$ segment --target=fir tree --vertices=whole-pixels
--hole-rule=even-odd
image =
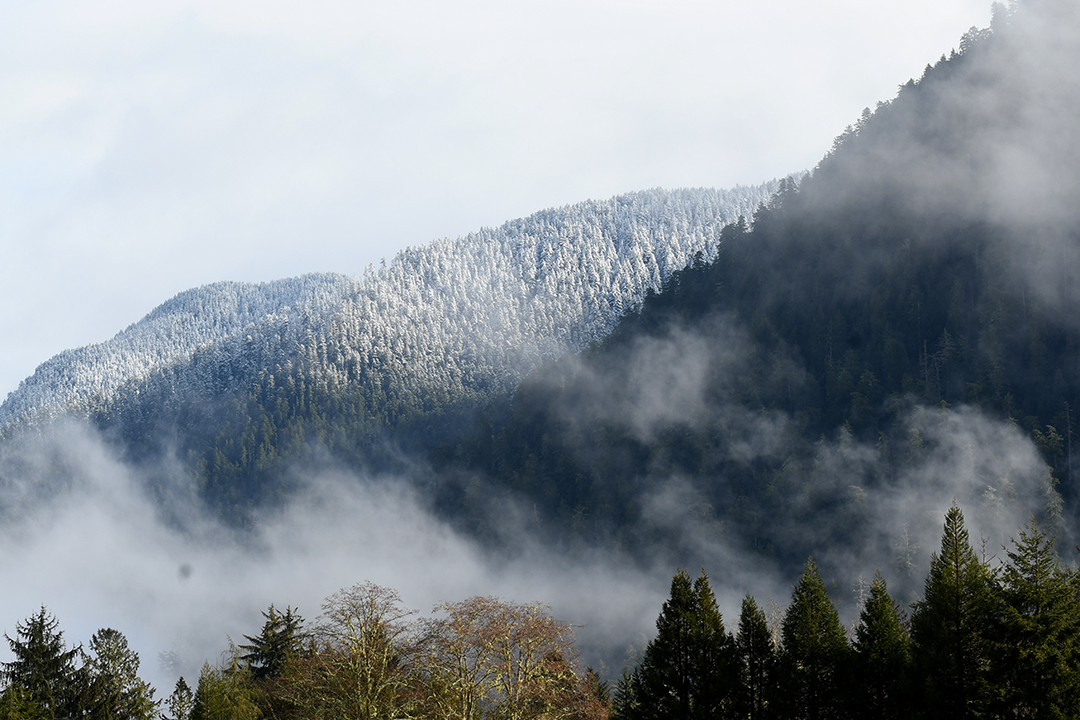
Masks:
[[[765,717],[772,697],[775,678],[776,652],[765,614],[749,593],[742,601],[737,635],[735,641],[739,682],[736,688],[734,708],[736,717],[759,720]]]
[[[184,678],[180,677],[177,681],[173,692],[164,703],[167,713],[163,715],[163,720],[190,720],[194,704],[194,694]]]
[[[856,681],[853,685],[855,716],[861,718],[904,718],[910,716],[905,691],[911,663],[909,638],[901,620],[900,610],[887,591],[886,582],[878,571],[873,581],[856,629],[856,639],[854,645],[854,672]]]
[[[26,699],[40,707],[44,718],[51,720],[68,717],[74,713],[74,690],[75,672],[74,660],[79,652],[78,648],[67,650],[63,640],[63,633],[58,630],[59,621],[42,606],[39,611],[24,622],[16,624],[16,640],[4,634],[16,659],[2,664],[0,675],[9,687],[21,688],[25,693]]]
[[[298,656],[302,651],[302,635],[303,619],[290,605],[283,614],[272,605],[262,614],[266,620],[258,637],[244,636],[251,644],[238,646],[246,653],[239,657],[250,669],[254,680],[272,679],[280,676],[289,660]]]
[[[79,697],[83,717],[93,720],[149,720],[156,717],[157,702],[153,700],[154,689],[138,676],[139,662],[138,654],[129,649],[127,638],[116,629],[106,628],[96,632],[89,642],[90,654],[82,653],[83,665],[78,675],[81,679]]]
[[[932,556],[923,599],[915,604],[911,622],[912,648],[916,671],[922,680],[922,706],[928,717],[958,719],[982,716],[987,706],[989,663],[986,630],[994,609],[990,571],[977,558],[969,542],[961,510],[954,504],[946,514],[940,554]]]
[[[692,651],[691,691],[692,695],[692,716],[696,718],[713,718],[725,713],[729,706],[736,678],[733,640],[724,627],[722,617],[704,570],[693,584],[694,622],[691,635]]]
[[[807,561],[803,573],[793,591],[792,600],[784,617],[781,630],[782,643],[781,658],[784,687],[782,703],[786,712],[785,717],[812,720],[837,717],[841,713],[844,673],[849,647],[835,607],[829,598],[815,562],[812,558]]]
[[[620,697],[616,704],[622,714],[624,707],[629,718],[685,719],[714,717],[721,713],[727,702],[731,684],[733,652],[731,641],[725,630],[705,573],[692,583],[686,571],[679,570],[672,580],[670,597],[665,603],[657,622],[657,636],[646,648],[643,659],[632,678],[632,699]]]
[[[1060,567],[1053,546],[1053,540],[1033,522],[1020,533],[1014,549],[1007,552],[1008,561],[1001,573],[1002,606],[992,645],[995,705],[1015,717],[1071,718],[1080,716],[1080,612],[1072,576]]]

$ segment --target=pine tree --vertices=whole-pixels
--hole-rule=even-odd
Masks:
[[[266,620],[258,637],[244,636],[251,644],[238,646],[246,653],[239,657],[250,669],[254,680],[272,679],[280,676],[289,660],[298,656],[302,651],[302,635],[303,619],[290,605],[283,614],[272,605],[262,614]]]
[[[167,713],[162,716],[164,720],[187,720],[191,717],[194,705],[194,695],[184,678],[180,677],[177,681],[173,692],[164,703]]]
[[[42,720],[49,716],[42,706],[30,698],[28,694],[20,685],[9,685],[0,694],[0,720]]]
[[[722,618],[706,575],[703,569],[701,574],[695,581],[692,589],[694,606],[694,623],[691,636],[692,648],[692,663],[691,684],[693,717],[706,719],[720,717],[729,708],[736,679],[736,670],[733,639],[725,630]]]
[[[782,623],[781,676],[784,687],[781,703],[786,711],[785,717],[810,720],[834,718],[840,715],[843,702],[843,682],[849,648],[845,633],[834,605],[829,598],[815,562],[812,558],[807,561],[803,573],[793,591],[792,599]]]
[[[885,581],[878,571],[873,581],[856,629],[856,639],[854,645],[854,672],[856,681],[853,685],[855,716],[861,718],[905,718],[910,715],[905,688],[911,671],[910,641],[901,620],[900,609],[888,593]]]
[[[1070,718],[1080,716],[1080,609],[1076,601],[1076,590],[1069,574],[1060,567],[1053,546],[1053,540],[1032,521],[1020,534],[1013,550],[1007,552],[1008,561],[1001,573],[1002,605],[991,648],[993,663],[993,688],[996,708],[1015,717]]]
[[[67,650],[63,640],[63,633],[57,629],[60,622],[42,606],[39,611],[24,622],[16,624],[16,640],[4,634],[15,660],[1,664],[0,677],[11,687],[21,687],[29,701],[40,706],[43,712],[43,717],[52,720],[70,716],[74,711],[75,658],[79,652],[78,648]]]
[[[150,720],[156,717],[157,702],[153,700],[154,689],[138,676],[139,662],[138,654],[129,649],[127,638],[116,629],[106,628],[96,632],[89,642],[90,654],[82,653],[83,665],[80,669],[80,704],[83,716],[92,720]]]
[[[730,637],[724,629],[721,616],[704,572],[693,584],[687,572],[679,570],[672,580],[670,597],[665,603],[657,622],[657,637],[647,646],[641,663],[631,678],[632,698],[624,698],[621,689],[617,689],[620,717],[625,707],[627,718],[683,719],[715,717],[725,710],[732,685],[733,649]]]
[[[734,707],[736,716],[750,720],[760,720],[765,717],[772,698],[776,667],[776,652],[765,614],[749,594],[742,600],[738,630],[735,642],[739,680],[736,688]]]
[[[928,717],[956,719],[978,717],[985,712],[989,695],[988,678],[989,663],[986,633],[993,613],[993,598],[990,571],[977,558],[969,542],[961,510],[954,504],[946,514],[940,554],[932,556],[923,599],[915,604],[911,621],[912,654],[922,685],[922,707]]]

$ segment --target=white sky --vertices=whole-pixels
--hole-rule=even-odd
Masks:
[[[319,270],[353,274],[406,246],[466,233],[547,207],[644,188],[752,184],[815,165],[846,125],[957,44],[967,27],[989,25],[990,0],[517,0],[513,2],[441,0],[260,2],[237,0],[97,0],[0,1],[0,399],[41,362],[65,348],[103,341],[181,290],[219,280],[267,280]]]

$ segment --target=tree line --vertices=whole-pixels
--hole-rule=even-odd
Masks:
[[[626,670],[613,687],[578,659],[573,628],[551,616],[546,606],[481,597],[441,604],[429,619],[405,608],[397,591],[365,581],[327,597],[318,619],[308,625],[295,609],[268,607],[261,631],[230,647],[216,664],[205,663],[194,691],[182,677],[165,701],[154,700],[154,689],[138,676],[139,660],[120,631],[105,628],[94,635],[87,648],[66,648],[56,619],[43,607],[7,638],[14,657],[1,668],[0,720],[92,719],[237,720],[309,718],[410,718],[612,720],[735,718],[750,720],[900,718],[1063,718],[1080,716],[1080,572],[1060,563],[1052,538],[1032,521],[994,567],[973,550],[960,509],[954,505],[946,514],[940,552],[933,555],[922,598],[905,611],[893,600],[880,573],[873,579],[855,628],[846,631],[813,559],[808,560],[782,617],[770,618],[750,594],[744,598],[735,630],[727,631],[705,572],[695,579],[679,569],[657,621],[657,632],[636,667]]]
[[[735,632],[727,632],[704,571],[695,581],[683,570],[673,577],[670,594],[657,621],[657,636],[648,646],[638,667],[624,674],[614,689],[611,716],[615,720],[726,718],[811,720],[881,718],[1067,718],[1080,716],[1080,574],[1060,564],[1051,538],[1033,522],[1022,531],[1002,563],[993,568],[972,549],[960,509],[954,505],[946,515],[940,552],[933,555],[923,597],[906,612],[890,596],[880,572],[874,579],[851,637],[843,626],[813,559],[808,560],[781,620],[773,624],[750,594],[743,600]]]

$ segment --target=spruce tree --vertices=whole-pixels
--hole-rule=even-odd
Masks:
[[[636,719],[662,719],[681,720],[715,717],[724,711],[732,683],[730,677],[733,670],[733,649],[704,571],[697,581],[692,583],[687,573],[680,569],[672,580],[670,598],[665,602],[657,622],[657,637],[647,646],[641,663],[632,676],[630,699],[618,688],[620,715]]]
[[[78,648],[66,650],[62,631],[58,630],[59,621],[42,606],[38,612],[23,623],[16,623],[16,639],[5,635],[15,659],[1,664],[0,677],[11,687],[21,688],[30,702],[41,707],[44,719],[52,720],[73,716],[75,697],[74,689],[76,669],[73,661],[79,652]]]
[[[932,556],[923,599],[914,605],[911,623],[912,654],[921,684],[921,706],[928,718],[956,719],[979,717],[986,711],[989,697],[989,662],[987,632],[993,613],[993,597],[990,571],[977,558],[970,544],[960,509],[954,504],[946,514],[940,554]]]
[[[812,558],[807,561],[803,573],[794,589],[791,602],[784,617],[781,629],[781,679],[784,689],[782,696],[783,716],[794,719],[819,720],[841,716],[843,704],[843,684],[849,648],[844,630],[835,607],[829,598],[815,562]]]
[[[1007,552],[1008,561],[1000,574],[1002,604],[992,643],[994,705],[998,710],[1011,716],[1046,718],[1080,718],[1080,608],[1071,574],[1061,568],[1053,548],[1053,540],[1033,522],[1021,532],[1013,550]]]
[[[765,615],[752,596],[748,594],[742,601],[737,635],[735,641],[738,675],[734,706],[735,716],[752,720],[760,720],[765,717],[772,699],[776,668],[776,653]]]
[[[162,720],[189,720],[194,706],[194,694],[184,678],[180,677],[177,681],[173,692],[164,703],[167,714],[162,715]]]
[[[692,648],[691,663],[692,717],[706,719],[719,717],[729,709],[732,693],[736,680],[736,670],[733,639],[725,630],[722,618],[706,575],[703,569],[701,574],[695,581],[692,589],[694,606],[694,623],[691,636]]]
[[[291,606],[281,613],[271,604],[267,611],[262,613],[266,621],[258,637],[244,636],[251,644],[240,645],[239,649],[246,652],[239,658],[249,667],[254,680],[272,679],[280,676],[288,662],[302,653],[302,636],[303,619]]]
[[[83,665],[78,674],[81,679],[79,697],[83,717],[93,720],[113,720],[119,718],[126,720],[151,720],[157,716],[157,702],[153,699],[154,689],[138,676],[140,662],[137,654],[129,648],[126,637],[116,629],[107,628],[97,631],[89,642],[90,654],[82,654]]]
[[[911,660],[909,638],[901,620],[900,610],[887,591],[886,582],[878,571],[873,581],[861,614],[853,649],[854,653],[853,715],[858,718],[876,719],[909,717],[910,710],[906,690]]]

